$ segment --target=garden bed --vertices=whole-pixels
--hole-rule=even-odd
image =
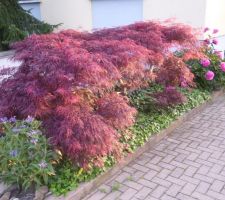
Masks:
[[[191,106],[189,108],[183,109],[183,112],[177,112],[176,114],[176,109],[174,110],[175,114],[175,119],[170,121],[165,125],[165,130],[163,127],[159,132],[151,133],[149,138],[147,139],[146,143],[136,149],[133,154],[128,154],[126,157],[102,174],[98,176],[94,179],[88,182],[80,184],[80,186],[67,194],[66,196],[63,195],[59,197],[52,195],[46,197],[45,200],[70,200],[74,199],[79,200],[83,198],[87,195],[91,193],[94,189],[112,177],[121,169],[137,158],[143,153],[149,149],[154,147],[160,141],[171,134],[173,131],[175,129],[191,118],[196,114],[200,112],[205,108],[216,100],[220,96],[224,95],[224,90],[221,90],[214,92],[208,96],[209,94],[208,92],[195,96],[195,100],[190,96],[189,102]],[[202,98],[198,98],[201,96]]]
[[[73,177],[71,172],[71,177],[67,176],[67,181],[65,177],[58,177],[58,183],[56,179],[54,184],[63,187],[63,185],[60,185],[60,181],[64,182],[68,181],[71,187],[70,190],[73,190],[66,194],[58,197],[46,192],[48,191],[44,188],[46,194],[45,199],[48,200],[71,200],[73,199],[80,200],[93,191],[95,188],[111,178],[121,169],[137,158],[143,153],[149,149],[154,147],[158,142],[171,134],[173,131],[175,129],[183,123],[191,118],[196,114],[200,112],[210,104],[215,101],[218,97],[224,94],[224,90],[217,91],[210,94],[206,92],[194,90],[194,92],[188,98],[189,100],[187,104],[182,106],[179,106],[168,112],[174,113],[170,119],[164,120],[165,124],[158,128],[158,130],[154,134],[151,130],[149,133],[149,136],[145,143],[139,141],[135,148],[133,153],[129,154],[123,159],[112,167],[108,169],[104,172],[99,172],[99,175],[96,174],[96,179],[94,176],[90,176],[88,180],[92,178],[89,182],[77,183],[76,184],[80,184],[77,189],[76,187],[72,188],[74,184],[72,179]],[[169,115],[161,115],[162,119],[168,118]],[[145,124],[145,126],[151,126],[150,121],[149,124]],[[139,123],[138,127],[142,127],[141,126],[140,122],[136,122]],[[155,122],[160,123],[157,119]],[[68,192],[69,189],[70,188],[66,188]],[[152,120],[151,123],[154,123]],[[140,119],[144,117],[142,116]]]
[[[23,63],[15,73],[0,84],[0,147],[0,160],[0,179],[5,183],[17,185],[19,194],[12,196],[17,198],[27,189],[37,188],[46,184],[52,193],[62,199],[79,198],[91,191],[92,188],[107,178],[120,168],[139,155],[146,149],[167,135],[185,119],[191,114],[186,114],[190,109],[193,115],[197,107],[210,99],[211,92],[218,88],[223,88],[225,84],[225,63],[218,52],[214,48],[215,41],[208,40],[200,45],[191,27],[179,24],[165,24],[157,22],[142,22],[113,29],[105,29],[91,33],[72,31],[66,31],[40,36],[34,35],[12,46],[16,49],[15,58]],[[46,199],[55,197],[47,194]],[[173,51],[175,46],[180,50]]]
[[[56,171],[57,176],[52,180],[49,186],[52,192],[48,192],[45,188],[41,188],[40,192],[36,191],[37,195],[44,190],[46,195],[44,199],[49,200],[62,200],[64,199],[69,200],[75,199],[80,200],[90,193],[98,186],[109,179],[122,168],[138,157],[144,152],[150,148],[153,148],[161,140],[169,135],[170,133],[184,122],[197,113],[200,112],[219,97],[224,94],[224,90],[217,91],[212,93],[195,89],[191,91],[185,90],[183,88],[183,93],[187,94],[188,102],[183,105],[179,105],[172,109],[167,110],[165,113],[152,114],[143,112],[138,115],[136,124],[131,128],[137,136],[140,132],[140,128],[143,134],[145,135],[139,136],[133,142],[133,153],[128,154],[116,164],[111,163],[103,170],[87,173],[83,172],[81,175],[87,177],[80,181],[75,178],[79,172],[70,165],[65,165],[60,171]],[[141,90],[135,94],[135,101],[133,98],[133,103],[140,106],[139,102],[143,99],[143,96],[153,92],[153,88]],[[1,192],[16,189],[13,186],[10,190],[5,190],[7,186],[1,186]],[[67,173],[69,169],[70,173],[68,175]],[[30,195],[36,196],[31,193]],[[23,194],[27,196],[27,193]],[[144,125],[145,131],[143,128]]]

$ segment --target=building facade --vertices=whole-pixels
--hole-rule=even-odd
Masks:
[[[170,18],[174,18],[178,22],[189,24],[197,28],[207,27],[214,28],[218,28],[220,31],[219,39],[225,42],[224,34],[225,36],[225,0],[24,0],[20,2],[23,7],[28,10],[36,17],[51,24],[57,24],[62,23],[59,29],[74,29],[91,31],[92,30],[107,27],[112,27],[124,25],[139,21],[156,20],[162,20]]]

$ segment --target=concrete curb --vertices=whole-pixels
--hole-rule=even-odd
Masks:
[[[13,50],[8,50],[10,51],[6,51],[0,52],[0,58],[11,57],[15,54],[15,51]]]
[[[193,116],[194,115],[200,112],[209,105],[216,101],[218,98],[224,94],[224,90],[218,90],[220,91],[213,92],[211,99],[202,104],[179,117],[178,119],[171,123],[171,124],[168,128],[163,130],[157,134],[153,136],[150,137],[149,141],[145,143],[146,144],[142,146],[137,149],[134,153],[129,155],[110,169],[101,175],[100,175],[91,181],[86,183],[81,184],[78,188],[73,191],[69,192],[66,196],[54,197],[56,196],[51,195],[45,198],[45,200],[80,200],[85,197],[106,181],[108,180],[120,170],[127,165],[132,161],[137,158],[146,151],[152,148],[160,141],[172,133],[172,131],[178,127],[183,123],[188,120],[190,120]]]

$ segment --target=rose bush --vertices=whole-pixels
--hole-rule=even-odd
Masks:
[[[217,89],[224,86],[225,84],[225,64],[223,60],[223,57],[222,52],[219,51],[215,48],[218,43],[218,40],[214,38],[216,33],[218,33],[218,29],[214,29],[212,33],[213,35],[209,34],[205,40],[203,42],[202,47],[202,51],[205,56],[205,57],[199,60],[200,59],[191,59],[187,61],[187,63],[190,67],[191,70],[195,77],[195,81],[198,87],[209,90]],[[209,29],[207,27],[204,32],[208,34]]]

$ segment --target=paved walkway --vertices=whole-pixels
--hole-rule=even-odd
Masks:
[[[138,159],[134,161],[124,168],[110,180],[95,190],[90,196],[85,198],[85,200],[174,200],[225,200],[225,97],[221,97],[201,113],[194,116],[192,120],[185,123],[179,128],[175,130],[171,136],[163,140],[153,149],[146,152]]]

